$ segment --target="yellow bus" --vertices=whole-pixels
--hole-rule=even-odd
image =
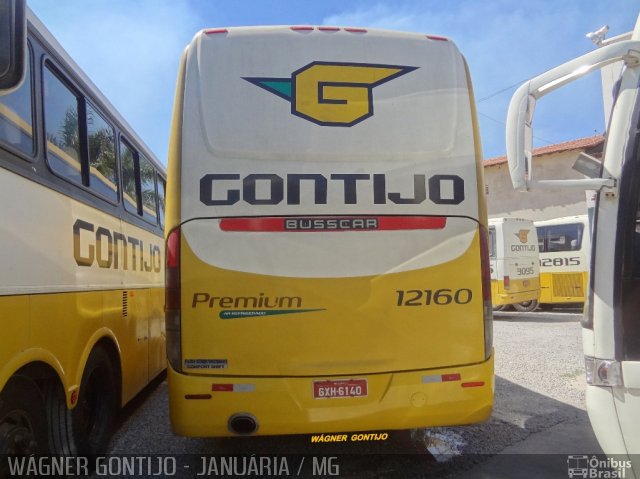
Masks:
[[[489,254],[491,266],[492,292],[493,311],[501,311],[510,306],[521,312],[528,312],[537,309],[540,292],[539,258],[537,233],[532,221],[526,219],[505,217],[489,219]]]
[[[35,16],[29,12],[26,69],[22,86],[0,96],[0,249],[3,253],[0,279],[0,454],[94,454],[105,449],[118,408],[127,402],[166,367],[163,301],[164,265],[164,243],[163,238],[165,173],[153,154]]]
[[[540,258],[540,303],[549,304],[584,303],[586,295],[591,246],[587,214],[575,216],[557,218],[535,222],[538,235]]]
[[[189,436],[267,435],[391,429],[475,423],[489,418],[493,399],[492,311],[482,159],[471,84],[466,62],[453,42],[445,38],[415,34],[340,27],[284,26],[200,30],[186,50],[179,69],[168,169],[167,216],[167,342],[171,424],[176,433]]]

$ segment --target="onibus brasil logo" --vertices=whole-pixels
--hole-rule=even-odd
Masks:
[[[374,64],[314,61],[293,72],[290,78],[243,77],[243,79],[290,102],[292,114],[322,126],[335,126],[350,127],[372,116],[374,111],[372,92],[373,88],[417,69],[419,67]]]

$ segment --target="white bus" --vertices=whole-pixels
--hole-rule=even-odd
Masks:
[[[540,257],[540,303],[545,305],[579,303],[584,303],[586,296],[591,247],[590,230],[587,215],[557,218],[535,222],[538,236]]]
[[[523,218],[490,218],[489,223],[489,252],[491,264],[492,294],[492,300],[494,311],[500,311],[511,305],[520,312],[534,311],[537,307],[540,291],[538,239],[535,226],[532,221]]]
[[[492,319],[482,158],[470,79],[465,60],[451,40],[427,35],[324,26],[216,28],[198,32],[182,57],[176,95],[168,171],[167,222],[167,332],[171,421],[175,432],[190,436],[261,435],[391,429],[483,422],[491,414],[493,395]]]
[[[606,454],[619,455],[616,459],[631,462],[634,471],[627,470],[625,477],[640,477],[640,429],[637,424],[640,413],[640,246],[640,85],[640,17],[632,34],[604,41],[601,48],[563,64],[527,82],[517,90],[511,101],[507,121],[507,153],[513,184],[516,189],[575,188],[598,191],[593,221],[591,265],[586,307],[582,325],[587,384],[586,399],[589,417],[598,441]],[[546,94],[592,71],[597,70],[614,62],[623,62],[624,67],[613,92],[603,91],[604,96],[616,95],[609,122],[603,159],[600,165],[595,159],[584,158],[582,171],[591,171],[590,178],[575,180],[534,180],[531,159],[532,120],[536,101]]]
[[[164,260],[164,169],[123,118],[80,69],[40,21],[29,12],[26,59],[22,84],[0,94],[0,250],[3,256],[0,271],[0,454],[96,454],[104,451],[119,408],[166,368],[163,304]]]

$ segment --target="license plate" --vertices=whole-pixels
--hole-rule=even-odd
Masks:
[[[313,381],[313,395],[314,399],[334,398],[360,397],[364,397],[368,395],[367,380],[365,379],[350,379],[346,380],[333,380]]]

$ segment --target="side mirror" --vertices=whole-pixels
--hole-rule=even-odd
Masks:
[[[616,184],[612,179],[595,177],[577,180],[546,180],[534,181],[532,171],[532,132],[533,114],[537,100],[547,94],[595,70],[600,69],[607,65],[621,60],[634,67],[640,63],[640,40],[627,40],[605,46],[568,62],[530,80],[517,89],[512,98],[508,109],[506,133],[506,150],[510,173],[514,189],[519,190],[557,188],[600,189],[604,187],[612,187]]]
[[[602,162],[596,158],[583,152],[581,152],[571,168],[589,178],[600,178],[602,169]]]
[[[0,0],[0,94],[7,93],[19,87],[24,79],[26,60],[26,38],[27,34],[26,19],[26,0]]]

